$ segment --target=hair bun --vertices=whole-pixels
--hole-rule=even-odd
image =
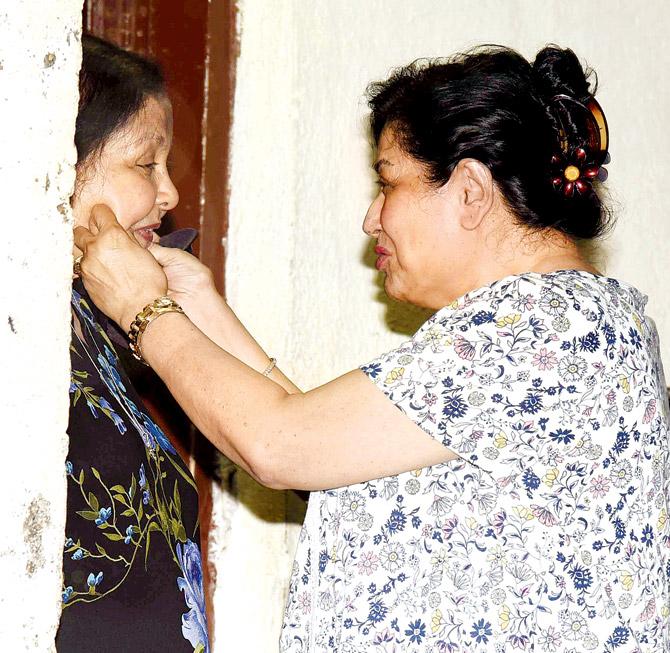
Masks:
[[[592,70],[587,68],[586,72],[575,54],[571,49],[564,49],[554,45],[549,45],[538,52],[532,66],[536,87],[541,97],[548,102],[555,96],[561,94],[569,96],[579,101],[584,101],[591,95],[595,94],[595,83],[593,89],[590,89],[589,78],[594,74]]]

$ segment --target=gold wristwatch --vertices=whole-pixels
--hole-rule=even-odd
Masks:
[[[132,355],[139,361],[148,365],[143,357],[141,349],[141,338],[149,324],[163,314],[170,312],[184,313],[183,309],[172,298],[162,295],[146,306],[139,312],[130,326],[128,334]]]

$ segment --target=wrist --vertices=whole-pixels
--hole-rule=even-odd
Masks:
[[[117,322],[124,332],[128,333],[132,324],[140,313],[149,305],[160,297],[167,295],[167,291],[158,289],[148,292],[142,292],[141,296],[136,297],[132,302],[128,303],[120,318]]]
[[[173,300],[165,295],[157,298],[150,303],[138,314],[131,324],[129,330],[128,335],[130,343],[130,348],[134,357],[141,362],[148,364],[144,358],[142,348],[142,341],[145,333],[152,323],[168,313],[183,313],[183,309]]]

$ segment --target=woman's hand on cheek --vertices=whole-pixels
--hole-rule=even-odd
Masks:
[[[200,297],[207,296],[216,291],[212,273],[209,268],[202,263],[194,256],[178,248],[164,247],[154,244],[149,247],[149,251],[162,267],[167,280],[169,295],[179,303],[196,300]]]
[[[76,227],[74,231],[75,245],[84,252],[81,262],[81,276],[87,291],[98,308],[127,331],[135,317],[146,305],[167,292],[167,281],[162,269],[151,254],[130,237],[119,224],[110,208],[104,205],[97,205],[92,209],[89,228]]]

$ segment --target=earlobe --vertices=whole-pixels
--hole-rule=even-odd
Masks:
[[[461,226],[465,229],[470,231],[478,228],[493,206],[494,196],[494,183],[489,168],[476,159],[464,159],[458,163],[457,168],[462,178],[463,188],[463,211],[461,219]]]

